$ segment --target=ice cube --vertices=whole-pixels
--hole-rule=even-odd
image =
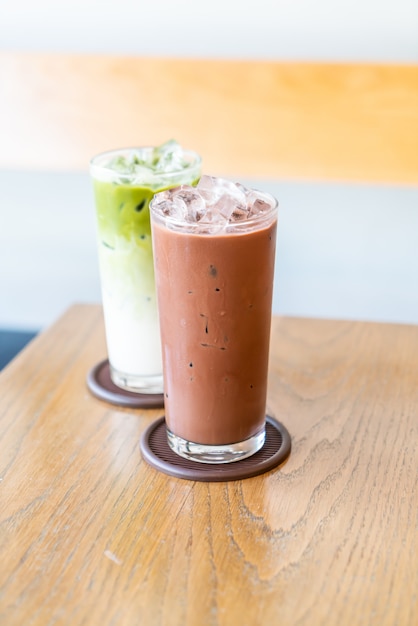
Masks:
[[[242,184],[238,182],[235,183],[235,184],[238,189],[246,196],[251,190],[246,187]]]
[[[170,217],[177,220],[184,220],[187,215],[187,207],[183,200],[179,197],[175,197],[171,198],[167,198],[163,199],[156,204],[153,203],[153,208],[166,217]]]
[[[199,191],[206,201],[208,207],[216,207],[216,212],[222,216],[229,218],[233,211],[233,207],[244,210],[246,206],[246,200],[244,192],[234,183],[225,179],[208,176],[201,177],[197,187]],[[215,216],[215,211],[212,212]]]
[[[220,191],[219,186],[217,183],[217,179],[214,177],[206,175],[202,175],[198,183],[197,188],[200,194],[205,201],[207,206],[211,206],[215,204],[219,199],[221,194]]]
[[[182,148],[178,142],[173,139],[171,139],[160,145],[154,148],[154,158],[157,159],[165,156],[172,153],[178,152],[182,153]]]
[[[156,193],[152,202],[152,208],[159,213],[168,216],[178,219],[189,221],[197,221],[196,216],[199,210],[202,210],[203,200],[194,192],[194,188],[184,185]],[[192,219],[194,214],[195,219]],[[200,199],[200,206],[198,204]]]
[[[188,207],[186,203],[183,198],[179,195],[174,195],[171,201],[170,216],[175,219],[183,221],[187,219],[188,213]]]
[[[248,190],[247,197],[247,203],[250,216],[254,216],[266,212],[271,208],[272,204],[271,197],[258,190]]]
[[[160,191],[154,195],[152,202],[154,207],[159,207],[160,204],[171,199],[172,195],[172,190],[170,189],[168,190]]]
[[[157,193],[153,202],[153,208],[164,215],[169,215],[175,219],[189,223],[199,223],[198,232],[217,233],[227,228],[229,224],[240,222],[264,212],[268,212],[272,206],[272,198],[268,194],[248,189],[241,184],[210,176],[203,175],[197,186],[182,185],[163,192]]]
[[[202,197],[195,189],[191,188],[187,188],[185,189],[184,185],[182,189],[178,195],[184,202],[187,208],[187,221],[194,223],[198,222],[205,217],[206,211],[206,203]]]
[[[216,210],[220,217],[228,221],[236,221],[242,219],[244,219],[247,215],[246,205],[241,202],[237,202],[236,196],[232,196],[226,193],[220,199],[217,205]]]
[[[123,174],[126,174],[130,172],[130,167],[129,162],[127,158],[121,155],[114,158],[109,161],[108,167],[116,172]]]
[[[185,165],[184,154],[182,147],[174,140],[170,140],[153,150],[152,167],[156,172],[168,172],[177,171],[183,169]]]
[[[148,181],[150,177],[150,171],[149,166],[142,164],[137,163],[132,166],[132,170],[133,176],[131,179],[132,184],[142,185]]]
[[[171,199],[172,195],[170,190],[164,190],[166,191],[159,192],[155,194],[152,200],[152,208],[157,212],[163,215],[170,215]]]
[[[249,211],[249,215],[253,216],[258,215],[265,212],[269,209],[271,205],[267,202],[261,198],[257,198],[250,207]]]

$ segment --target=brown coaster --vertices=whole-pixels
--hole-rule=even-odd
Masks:
[[[94,396],[109,403],[121,406],[127,406],[133,408],[159,408],[164,406],[164,398],[163,394],[147,394],[128,391],[116,386],[111,379],[109,363],[108,359],[100,362],[89,371],[86,381],[89,389]]]
[[[266,472],[282,463],[290,455],[291,443],[290,435],[284,426],[270,416],[266,416],[266,439],[264,445],[257,453],[243,460],[225,464],[210,464],[193,461],[181,457],[171,450],[167,442],[165,419],[163,416],[152,423],[144,432],[141,438],[140,447],[144,459],[156,469],[175,477],[197,481],[217,482],[242,479],[255,476]]]

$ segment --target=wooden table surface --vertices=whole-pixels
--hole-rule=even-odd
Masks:
[[[273,319],[268,410],[288,427],[292,437],[292,453],[286,464],[261,476],[227,483],[192,482],[163,475],[142,461],[138,443],[143,429],[164,412],[160,410],[136,410],[114,407],[91,396],[84,383],[89,368],[106,356],[101,308],[97,305],[75,305],[36,339],[0,374],[0,623],[5,626],[58,625],[264,625],[414,626],[418,623],[417,466],[418,392],[418,326],[284,318]]]

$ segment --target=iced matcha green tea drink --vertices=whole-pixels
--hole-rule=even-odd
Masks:
[[[116,150],[100,154],[92,159],[90,169],[93,180],[96,205],[99,263],[108,356],[112,381],[121,388],[140,393],[162,393],[163,385],[161,349],[154,279],[153,257],[150,226],[149,203],[156,192],[183,184],[196,184],[200,177],[201,157],[193,151],[185,150],[173,140],[158,147],[144,147]]]

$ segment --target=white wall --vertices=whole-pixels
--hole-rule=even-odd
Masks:
[[[275,59],[387,61],[414,62],[418,61],[418,0],[250,0],[81,0],[0,0],[0,47],[36,50],[104,52],[156,55],[235,57],[245,58],[258,57]]]
[[[242,181],[270,192],[280,201],[276,271],[273,308],[276,314],[412,323],[418,323],[418,188],[265,181]],[[74,301],[100,302],[100,288],[97,263],[94,209],[91,182],[87,173],[28,173],[0,171],[1,228],[0,233],[0,326],[34,329],[50,324]]]

